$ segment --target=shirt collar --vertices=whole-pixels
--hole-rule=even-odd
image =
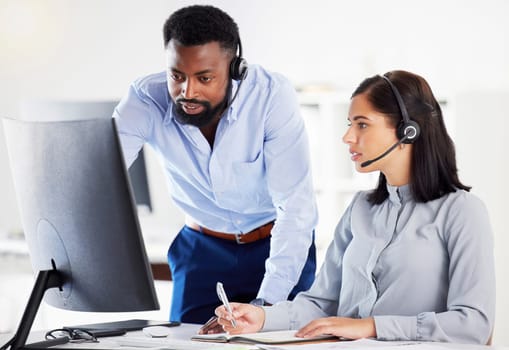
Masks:
[[[389,197],[390,201],[396,204],[401,204],[408,201],[412,199],[412,195],[410,187],[410,185],[408,184],[401,186],[394,186],[387,184],[387,189],[389,193]]]
[[[231,94],[233,101],[231,99],[230,101],[227,108],[224,112],[228,122],[230,123],[236,121],[238,118],[238,113],[235,113],[236,105],[238,101],[239,97],[237,93],[241,85],[242,81],[232,81],[232,89]]]
[[[166,99],[167,107],[165,114],[163,118],[163,124],[166,125],[170,124],[172,122],[173,116],[173,101],[170,96],[168,92],[166,95]]]

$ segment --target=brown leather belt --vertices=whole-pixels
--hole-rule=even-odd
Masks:
[[[212,230],[201,226],[194,222],[190,222],[186,219],[186,225],[192,229],[213,237],[232,241],[236,241],[237,244],[243,244],[252,243],[265,238],[269,237],[272,229],[274,225],[274,222],[270,222],[259,227],[249,232],[241,234],[225,233]]]

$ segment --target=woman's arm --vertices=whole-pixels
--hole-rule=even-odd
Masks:
[[[412,340],[486,344],[493,328],[495,308],[495,280],[493,246],[493,238],[487,210],[484,205],[477,197],[465,192],[454,196],[453,202],[449,206],[441,237],[449,258],[448,278],[449,282],[446,298],[446,311],[440,312],[423,312],[413,316],[394,316],[390,315],[374,316],[378,340]]]

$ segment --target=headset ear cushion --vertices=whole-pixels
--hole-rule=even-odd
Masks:
[[[246,60],[238,56],[235,56],[231,62],[230,65],[230,75],[233,80],[243,80],[246,74],[248,65]]]
[[[405,140],[402,142],[405,144],[410,144],[414,142],[419,137],[420,133],[420,129],[419,125],[415,122],[411,120],[408,120],[410,121],[400,123],[397,130],[397,135],[400,140],[407,136]]]

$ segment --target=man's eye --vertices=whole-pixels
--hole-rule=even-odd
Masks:
[[[200,77],[200,79],[203,83],[207,83],[211,81],[212,79],[212,78],[204,76],[202,77]]]
[[[181,75],[177,74],[170,74],[170,78],[175,81],[183,81],[184,79],[185,78]]]

